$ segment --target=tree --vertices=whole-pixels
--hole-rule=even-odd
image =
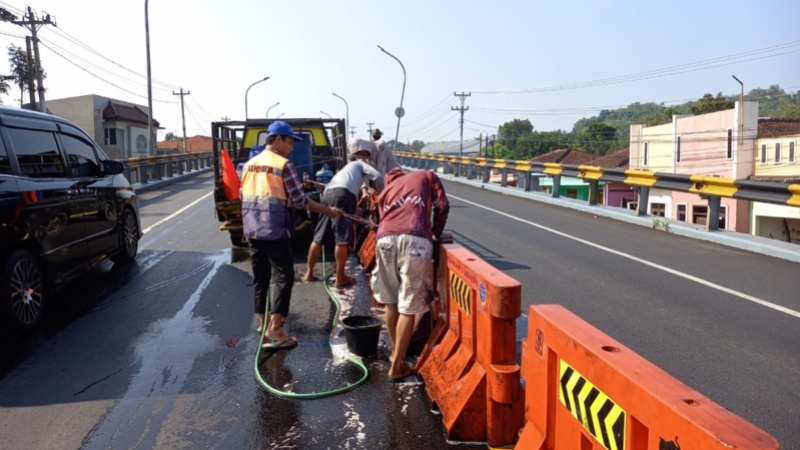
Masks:
[[[418,152],[425,146],[425,142],[420,140],[414,140],[410,145],[410,147],[413,151]]]
[[[12,44],[8,49],[9,62],[11,66],[15,84],[20,87],[20,107],[24,102],[24,95],[28,88],[29,73],[31,69],[28,65],[28,55],[27,51]],[[42,79],[46,79],[46,73],[42,69]],[[37,75],[35,70],[32,75],[35,79]]]
[[[176,140],[176,136],[174,132],[168,132],[165,136],[165,141],[174,141]]]
[[[691,107],[691,112],[696,115],[704,114],[719,111],[730,109],[734,108],[734,102],[724,97],[720,91],[715,98],[711,93],[706,93],[696,104]]]
[[[605,154],[617,146],[617,130],[613,125],[603,122],[596,122],[583,129],[577,136],[579,147],[587,152],[599,154]]]
[[[533,126],[528,119],[523,120],[515,119],[513,121],[507,122],[499,127],[498,134],[498,141],[505,146],[510,147],[514,147],[518,138],[528,133],[533,132]]]

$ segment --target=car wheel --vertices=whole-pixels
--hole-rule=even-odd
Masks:
[[[28,252],[24,250],[17,250],[11,254],[3,268],[0,290],[0,298],[7,318],[19,329],[31,329],[37,326],[41,319],[43,310],[44,290],[44,280],[43,275],[35,258]]]
[[[120,231],[120,245],[119,252],[110,258],[116,263],[126,263],[134,260],[138,252],[138,227],[136,218],[131,210],[125,209],[122,215]]]
[[[234,233],[230,233],[230,238],[232,245],[236,246],[237,247],[248,247],[249,245],[246,240],[242,234]]]

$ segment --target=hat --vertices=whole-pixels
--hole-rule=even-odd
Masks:
[[[387,173],[386,174],[384,178],[386,186],[387,185],[388,185],[398,178],[406,175],[406,172],[401,169],[402,168],[396,167],[395,167]]]
[[[302,141],[303,137],[295,133],[292,128],[289,124],[283,121],[276,121],[271,123],[268,127],[268,136],[288,136],[293,138],[297,141]]]
[[[380,138],[383,134],[383,133],[379,128],[375,128],[372,132],[372,136],[377,139],[378,138]]]
[[[365,151],[372,155],[375,149],[374,144],[370,141],[362,139],[356,138],[351,138],[348,144],[348,149],[351,155],[356,153],[360,151]]]

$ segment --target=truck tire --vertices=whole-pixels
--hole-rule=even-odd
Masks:
[[[248,244],[243,234],[230,232],[230,238],[232,245],[236,246],[237,247],[248,247]]]
[[[44,278],[38,263],[32,254],[25,250],[18,250],[13,252],[5,262],[0,275],[0,300],[5,317],[12,325],[21,330],[28,330],[36,327],[41,320],[44,305],[45,293]]]

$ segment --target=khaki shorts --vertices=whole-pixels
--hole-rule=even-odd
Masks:
[[[371,285],[375,298],[381,304],[398,304],[398,311],[402,314],[411,315],[424,313],[429,310],[428,304],[431,298],[433,273],[433,246],[431,241],[421,237],[410,235],[392,235],[382,237],[377,241],[376,252],[376,266],[372,274]]]

